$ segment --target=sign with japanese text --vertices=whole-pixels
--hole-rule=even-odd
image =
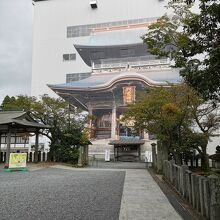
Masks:
[[[135,86],[125,86],[127,87],[123,87],[123,98],[124,104],[130,104],[135,101]]]
[[[26,153],[10,153],[9,164],[9,168],[22,168],[26,167],[26,163],[27,155]]]

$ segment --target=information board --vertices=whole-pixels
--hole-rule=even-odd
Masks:
[[[26,167],[26,163],[27,155],[26,153],[10,153],[9,164],[9,168],[24,168]]]

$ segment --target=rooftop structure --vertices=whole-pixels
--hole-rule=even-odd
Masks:
[[[140,159],[146,148],[145,142],[150,140],[144,132],[138,134],[133,130],[132,125],[125,124],[120,120],[128,105],[136,100],[137,94],[143,91],[148,87],[154,87],[169,86],[169,83],[177,83],[181,80],[179,76],[179,70],[171,68],[169,59],[165,58],[159,59],[148,52],[148,48],[142,41],[142,37],[147,31],[147,27],[165,12],[165,6],[167,1],[151,0],[130,0],[94,1],[97,7],[92,7],[89,1],[85,0],[78,1],[66,0],[53,0],[49,1],[35,1],[35,16],[32,93],[35,95],[45,91],[49,93],[53,90],[58,95],[78,107],[88,112],[93,116],[90,122],[92,145],[90,149],[90,154],[103,154],[106,148],[110,148],[113,155],[113,149],[108,140],[113,140],[112,144],[117,145],[117,156],[119,148],[121,159],[124,151],[128,154],[128,151],[131,152],[130,159],[134,152],[134,159]],[[131,146],[125,149],[123,144],[119,145],[121,137],[138,136],[139,139],[145,139],[145,141],[140,140],[132,144],[129,142]],[[45,89],[46,83],[51,90]],[[48,13],[51,13],[48,19]]]
[[[32,2],[34,6],[33,39],[32,74],[32,82],[31,91],[32,95],[37,96],[44,94],[55,95],[47,86],[47,84],[57,84],[64,83],[67,79],[72,81],[82,79],[91,75],[92,69],[99,69],[99,65],[103,66],[125,64],[130,55],[138,57],[142,55],[143,61],[148,61],[150,55],[144,51],[146,46],[142,44],[141,36],[147,31],[147,26],[153,22],[160,16],[164,14],[167,0],[137,0],[121,0],[97,1],[97,8],[92,8],[90,4],[90,0],[82,0],[78,1],[68,0],[36,0]],[[83,59],[82,52],[90,50],[93,52],[91,61],[93,61],[94,65],[88,63],[88,59]],[[107,49],[110,53],[105,60],[100,63],[95,62],[96,58],[102,56]],[[105,48],[113,46],[113,51],[118,46],[117,52],[121,53],[116,56],[110,48]],[[113,61],[116,58],[118,62]]]
[[[179,70],[170,67],[169,59],[159,59],[149,54],[144,44],[131,44],[129,45],[93,46],[79,45],[75,46],[83,60],[92,69],[90,75],[83,79],[75,81],[71,81],[62,84],[48,85],[56,94],[78,107],[90,113],[93,117],[90,123],[91,133],[91,139],[95,141],[111,139],[109,144],[114,146],[112,149],[115,160],[141,160],[141,146],[146,142],[142,140],[145,134],[138,134],[132,129],[133,125],[127,125],[120,120],[128,105],[135,101],[138,93],[145,91],[147,87],[168,87],[172,83],[177,83],[181,80],[179,76]],[[95,148],[95,144],[90,148]]]

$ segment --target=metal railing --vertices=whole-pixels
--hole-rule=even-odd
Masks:
[[[169,65],[170,63],[169,59],[152,59],[152,56],[141,56],[143,57],[131,58],[112,59],[101,60],[101,64],[96,64],[94,62],[92,66],[93,70],[106,69],[125,68],[135,67],[150,66]]]

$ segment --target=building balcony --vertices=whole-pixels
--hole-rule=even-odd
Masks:
[[[92,68],[93,70],[97,70],[116,69],[120,69],[133,68],[149,66],[154,66],[169,65],[170,63],[169,59],[157,59],[153,56],[151,55],[147,55],[149,56],[133,57],[129,57],[117,59],[105,59],[100,61],[102,62],[98,64],[94,63],[93,63]]]

